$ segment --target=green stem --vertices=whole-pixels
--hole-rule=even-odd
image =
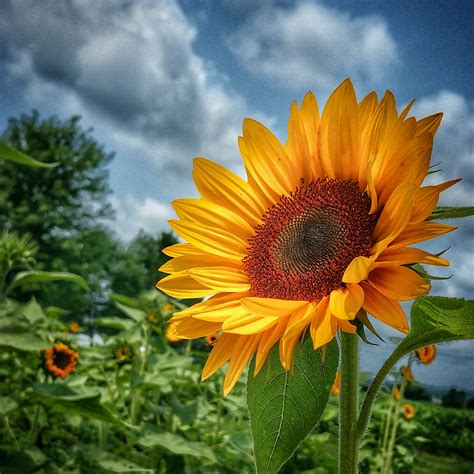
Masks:
[[[138,422],[141,406],[141,392],[140,388],[133,389],[130,413],[131,422],[134,426]],[[144,374],[148,357],[148,347],[149,337],[150,333],[146,326],[143,329],[143,338],[144,340],[143,345],[144,349],[142,354],[138,371],[138,375],[140,376]]]
[[[360,437],[356,434],[356,426],[358,406],[358,372],[359,368],[358,353],[358,335],[352,334],[341,332],[341,387],[340,391],[339,438],[339,474],[354,474],[358,472],[358,453]]]
[[[385,422],[384,430],[383,434],[382,455],[381,454],[382,462],[382,468],[383,470],[384,459],[385,461],[386,454],[388,447],[389,436],[391,423],[392,419],[392,416],[394,412],[395,401],[392,396],[389,406]]]
[[[32,425],[31,426],[30,433],[28,441],[28,446],[32,446],[36,444],[37,430],[40,412],[40,405],[36,403],[34,410]]]
[[[388,474],[390,471],[390,467],[392,462],[393,452],[395,444],[398,425],[400,414],[400,405],[403,400],[405,391],[408,381],[405,373],[404,377],[403,377],[400,389],[400,394],[399,398],[396,402],[394,412],[395,416],[390,437],[388,448],[383,460],[382,469],[383,474]],[[414,358],[414,354],[413,351],[410,355],[409,360],[407,366],[407,372],[411,370],[411,366]]]
[[[13,441],[17,450],[20,451],[21,449],[15,434],[10,425],[8,416],[5,415],[3,420],[4,422],[5,431],[8,435]]]

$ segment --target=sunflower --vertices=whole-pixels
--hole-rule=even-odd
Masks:
[[[134,355],[134,350],[132,346],[124,342],[118,342],[113,349],[113,355],[119,365],[123,365],[132,362]]]
[[[57,377],[65,378],[66,377],[75,370],[77,363],[78,353],[73,350],[65,344],[61,343],[56,343],[53,347],[49,348],[44,351],[44,358],[47,371]]]
[[[426,365],[432,363],[436,356],[436,349],[435,345],[429,345],[421,348],[417,350],[417,357],[420,361],[422,363]]]
[[[399,400],[400,400],[401,395],[399,387],[396,385],[394,385],[393,388],[392,393],[394,400],[398,401]]]
[[[403,415],[405,419],[409,420],[413,418],[414,416],[415,410],[413,406],[409,404],[404,404],[403,407],[404,410]]]
[[[452,181],[433,186],[421,186],[429,170],[433,138],[441,119],[441,113],[418,120],[408,116],[411,103],[398,115],[393,94],[387,91],[381,102],[373,91],[358,103],[350,80],[345,80],[331,95],[321,115],[314,95],[309,91],[299,108],[295,102],[291,107],[287,143],[283,144],[266,128],[255,120],[245,119],[239,144],[247,175],[247,181],[207,159],[195,158],[193,176],[201,197],[197,199],[178,199],[173,204],[178,217],[169,224],[185,242],[168,247],[163,253],[173,258],[159,269],[169,275],[156,284],[159,289],[175,298],[210,298],[173,315],[177,334],[184,338],[200,338],[218,330],[223,331],[203,370],[204,380],[229,361],[223,391],[229,393],[252,356],[256,354],[255,375],[259,372],[273,345],[278,343],[280,362],[286,370],[290,369],[294,347],[307,328],[316,349],[329,343],[339,330],[354,334],[356,327],[352,322],[362,310],[405,334],[410,328],[400,303],[426,293],[431,287],[411,266],[418,263],[448,266],[448,260],[409,246],[452,231],[456,228],[429,220],[441,192],[457,182]]]
[[[339,370],[338,372],[337,370],[334,382],[331,388],[331,393],[338,396],[340,393],[340,382],[341,378]]]

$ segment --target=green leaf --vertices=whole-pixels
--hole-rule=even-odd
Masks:
[[[101,421],[129,426],[123,422],[100,403],[100,393],[94,390],[87,390],[79,391],[74,389],[63,383],[54,383],[50,384],[44,383],[38,383],[33,385],[33,395],[41,401],[61,410],[96,419]]]
[[[28,303],[24,305],[21,309],[22,314],[33,324],[45,320],[45,315],[40,305],[36,301],[33,297]]]
[[[6,415],[11,411],[15,410],[18,406],[17,402],[11,398],[6,396],[0,396],[0,415],[2,416]]]
[[[146,317],[146,312],[140,309],[134,308],[123,304],[118,302],[115,302],[116,307],[126,315],[132,319],[137,322],[139,322],[143,321]]]
[[[88,284],[82,277],[68,272],[56,272],[34,271],[24,271],[16,274],[5,293],[7,294],[17,287],[26,284],[59,281],[67,281],[78,285],[86,291],[90,291]]]
[[[127,459],[116,455],[112,453],[100,450],[94,451],[94,456],[93,460],[103,469],[113,472],[121,473],[140,472],[138,473],[148,472],[152,472],[152,470],[144,468],[144,467],[136,464]]]
[[[0,347],[5,346],[24,351],[40,351],[48,348],[51,344],[47,342],[31,331],[31,329],[25,326],[15,323],[2,323],[0,326]]]
[[[12,147],[6,142],[0,138],[0,159],[16,163],[22,165],[33,167],[52,168],[58,166],[60,163],[46,163],[35,160],[27,155],[19,151]]]
[[[429,274],[423,266],[419,264],[414,264],[409,267],[413,270],[424,279],[428,283],[432,280],[447,280],[449,279],[453,276],[445,277],[436,276]]]
[[[464,207],[447,207],[441,206],[443,207],[436,207],[432,214],[428,218],[427,220],[442,219],[447,219],[462,218],[474,215],[474,206]]]
[[[280,362],[278,352],[278,345],[274,345],[267,360],[258,375],[254,377],[255,358],[249,369],[247,392],[247,399],[253,436],[257,473],[276,473],[293,453],[299,444],[315,426],[324,412],[335,377],[338,364],[338,346],[335,340],[328,344],[323,366],[320,350],[314,351],[311,338],[307,337],[304,343],[298,343],[295,348],[293,358],[293,370],[285,371]]]
[[[106,317],[94,319],[94,322],[99,326],[103,327],[117,330],[122,331],[128,331],[132,329],[135,325],[135,323],[127,319],[118,317]]]
[[[190,441],[178,435],[168,432],[157,433],[155,432],[150,432],[145,434],[138,439],[138,444],[145,448],[153,448],[160,447],[165,449],[174,454],[181,455],[189,455],[194,457],[206,459],[216,464],[217,460],[213,452],[210,447],[202,443]]]

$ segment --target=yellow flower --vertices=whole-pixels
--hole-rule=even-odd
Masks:
[[[73,350],[63,343],[56,343],[53,347],[46,349],[44,352],[45,365],[48,372],[58,377],[63,378],[67,376],[76,369],[78,353]]]
[[[340,379],[341,379],[339,370],[337,371],[335,379],[333,385],[330,392],[338,396],[340,393]]]
[[[182,340],[183,338],[178,336],[176,332],[177,328],[177,321],[171,321],[168,325],[166,329],[166,339],[170,342],[178,342]]]
[[[420,361],[421,362],[426,365],[430,364],[435,359],[436,353],[436,349],[435,345],[429,345],[421,348],[417,350],[417,357]]]
[[[404,404],[403,407],[404,410],[403,415],[405,419],[409,420],[413,418],[414,416],[415,410],[413,406],[408,404]]]
[[[394,385],[393,388],[392,392],[394,400],[398,401],[399,400],[401,395],[399,387],[396,385]]]
[[[78,323],[74,322],[72,322],[69,326],[69,332],[72,333],[78,333],[80,328]]]
[[[152,312],[148,314],[147,319],[151,324],[156,324],[158,323],[160,319],[159,315],[153,312]]]
[[[413,373],[411,369],[405,366],[403,366],[400,370],[401,375],[406,378],[407,381],[409,382],[414,380],[414,378]]]
[[[174,315],[179,336],[196,339],[218,330],[223,331],[201,374],[204,380],[229,361],[223,392],[229,393],[252,356],[256,354],[255,374],[259,372],[272,346],[278,342],[281,363],[286,370],[290,370],[294,346],[308,327],[315,350],[331,341],[339,330],[353,333],[356,329],[352,322],[360,309],[404,333],[408,332],[408,322],[400,303],[426,293],[431,286],[409,266],[418,263],[448,266],[448,260],[409,246],[452,231],[454,227],[427,220],[437,203],[440,192],[453,185],[456,181],[421,187],[429,168],[433,138],[441,119],[440,113],[418,121],[407,117],[411,104],[398,114],[393,95],[388,91],[380,102],[374,91],[358,103],[351,82],[347,79],[331,95],[321,115],[314,95],[308,92],[299,108],[294,102],[290,114],[287,143],[283,144],[264,126],[254,120],[245,119],[239,144],[247,174],[247,181],[209,160],[199,158],[194,161],[193,176],[201,198],[176,200],[173,204],[179,220],[170,221],[171,227],[187,242],[170,246],[163,252],[172,257],[159,271],[171,274],[156,284],[159,289],[175,298],[210,298]]]
[[[172,304],[168,303],[164,305],[161,308],[161,310],[166,312],[173,311],[174,307]]]

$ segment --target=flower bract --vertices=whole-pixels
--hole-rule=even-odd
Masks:
[[[315,349],[330,343],[338,330],[355,333],[354,319],[363,312],[406,334],[410,328],[400,302],[413,299],[429,291],[430,285],[412,268],[414,264],[449,266],[448,260],[411,246],[452,231],[454,227],[429,220],[441,192],[454,184],[456,180],[434,185],[422,186],[429,169],[434,135],[441,121],[441,113],[418,120],[409,116],[411,103],[398,113],[393,95],[388,90],[380,101],[374,91],[358,102],[350,80],[345,80],[331,95],[321,113],[314,95],[308,92],[300,106],[293,102],[289,119],[287,143],[282,143],[264,126],[253,120],[245,119],[239,145],[247,176],[243,179],[220,165],[203,158],[194,160],[193,177],[201,197],[197,199],[177,199],[173,204],[178,218],[169,224],[184,241],[164,250],[172,259],[159,269],[169,275],[156,284],[159,289],[175,298],[208,298],[203,301],[175,314],[173,319],[178,337],[198,338],[222,331],[203,370],[203,380],[229,362],[223,390],[229,392],[255,353],[255,375],[260,371],[272,347],[278,343],[280,362],[286,370],[291,369],[293,350],[304,333],[309,333]]]

